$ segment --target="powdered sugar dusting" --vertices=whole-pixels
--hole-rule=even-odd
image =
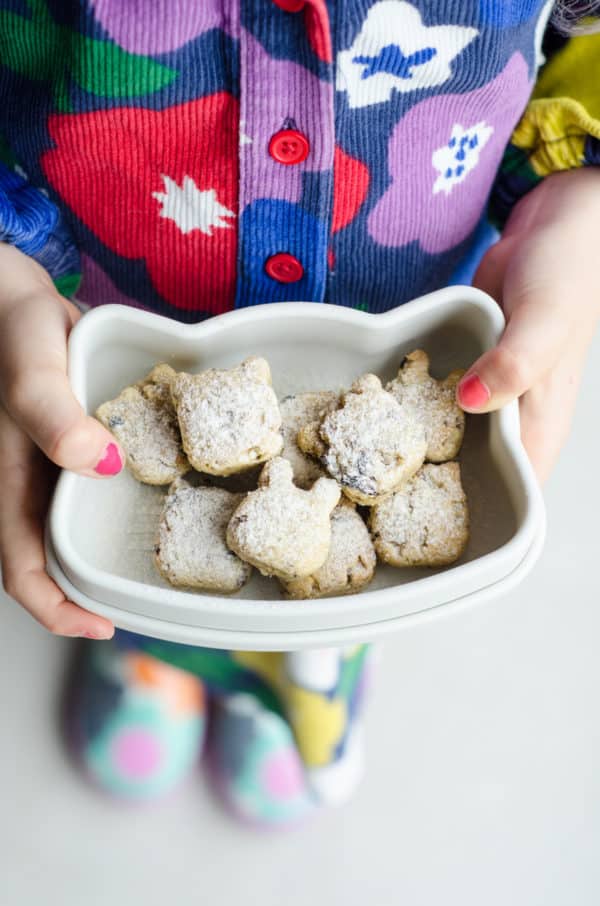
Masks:
[[[387,384],[386,388],[405,409],[412,412],[414,418],[422,422],[427,438],[428,444],[426,458],[433,462],[444,462],[454,458],[458,453],[463,440],[465,425],[465,415],[456,402],[456,387],[464,372],[460,370],[453,371],[445,380],[439,381],[429,375],[429,359],[426,353],[421,350],[417,350],[406,357],[396,378]]]
[[[250,358],[240,365],[229,370],[211,369],[197,375],[180,373],[173,382],[172,391],[182,435],[184,448],[194,468],[207,473],[226,475],[249,468],[278,454],[282,448],[281,419],[275,394],[270,384],[270,369],[265,359]]]
[[[261,476],[259,489],[249,494],[237,509],[230,523],[227,534],[227,543],[241,558],[254,565],[265,575],[274,575],[288,579],[308,575],[318,569],[327,557],[331,539],[330,514],[339,500],[340,490],[331,479],[321,478],[308,492],[293,485],[291,463],[278,457],[266,465]]]
[[[286,596],[295,599],[313,598],[356,593],[366,586],[372,580],[376,566],[376,555],[370,535],[364,522],[351,504],[344,500],[331,514],[331,543],[328,556],[323,566],[310,576],[283,584]]]
[[[316,421],[321,421],[326,414],[337,408],[339,401],[339,394],[333,391],[322,391],[318,392],[306,392],[287,397],[279,403],[282,420],[283,444],[281,456],[286,459],[292,464],[295,483],[302,488],[308,488],[320,477],[325,474],[322,467],[299,448],[297,438],[299,431],[305,426]]]
[[[370,520],[370,526],[377,552],[381,559],[395,566],[438,566],[447,565],[455,561],[463,551],[468,538],[468,515],[466,497],[462,488],[459,463],[446,463],[441,465],[425,464],[403,488],[372,509]]]
[[[126,454],[128,467],[137,479],[148,484],[161,485],[168,484],[189,470],[189,464],[183,452],[178,424],[171,398],[170,386],[175,373],[167,364],[154,367],[148,376],[134,386],[126,388],[117,398],[100,406],[96,413],[97,418],[114,434]]]
[[[250,577],[251,567],[242,561],[227,547],[225,540],[227,526],[232,515],[242,498],[223,489],[211,487],[194,487],[180,479],[171,489],[166,499],[159,526],[157,546],[155,551],[158,570],[173,584],[227,593],[238,591]]]
[[[422,423],[414,418],[412,411],[404,410],[391,395],[382,389],[380,380],[375,375],[365,375],[357,381],[345,396],[343,406],[325,417],[320,426],[319,433],[328,448],[322,459],[327,470],[343,487],[348,496],[360,502],[372,503],[378,498],[391,492],[418,469],[424,459],[427,444]]]

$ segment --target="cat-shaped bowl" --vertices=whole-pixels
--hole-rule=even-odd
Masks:
[[[126,470],[113,480],[97,481],[65,471],[60,475],[50,509],[47,537],[48,572],[70,598],[85,608],[109,618],[118,626],[142,634],[195,645],[248,650],[283,650],[346,644],[368,640],[457,607],[480,602],[517,584],[534,564],[543,544],[545,517],[541,493],[520,440],[517,402],[490,416],[469,416],[460,462],[470,510],[471,534],[465,554],[453,565],[444,569],[395,568],[379,564],[374,582],[358,595],[302,601],[285,601],[278,582],[255,573],[246,587],[234,598],[173,588],[159,575],[152,560],[156,529],[165,489],[139,484]],[[241,309],[191,326],[123,306],[103,306],[86,313],[70,335],[69,370],[74,393],[89,414],[162,361],[186,372],[233,365],[250,355],[264,356],[271,365],[274,387],[279,397],[306,390],[343,389],[362,373],[374,372],[386,381],[395,375],[405,353],[421,347],[430,355],[433,375],[440,378],[456,367],[465,368],[499,339],[504,323],[500,309],[487,295],[468,287],[452,287],[430,294],[380,316],[319,303],[280,303]]]

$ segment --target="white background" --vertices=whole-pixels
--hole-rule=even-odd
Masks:
[[[595,344],[571,439],[548,487],[549,534],[545,552],[533,575],[511,597],[395,635],[386,642],[368,717],[369,773],[352,805],[325,815],[298,831],[278,835],[250,833],[221,813],[199,770],[185,789],[165,803],[140,809],[115,803],[91,790],[66,760],[56,725],[61,686],[72,644],[48,636],[12,603],[0,596],[0,899],[1,906],[166,906],[197,904],[277,906],[363,906],[595,906],[600,900],[600,619],[599,446],[600,337]]]

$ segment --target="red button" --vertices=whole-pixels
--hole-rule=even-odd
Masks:
[[[276,6],[287,12],[294,13],[301,11],[305,5],[306,0],[273,0]]]
[[[269,144],[269,153],[274,160],[286,165],[292,165],[301,163],[307,158],[310,148],[309,142],[305,135],[296,130],[287,129],[289,130],[283,130],[273,135]]]
[[[288,253],[278,253],[268,258],[265,264],[265,271],[271,278],[281,283],[293,283],[298,281],[304,276],[304,269],[300,261],[292,255]]]

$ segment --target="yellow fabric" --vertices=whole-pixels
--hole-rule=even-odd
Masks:
[[[344,735],[347,721],[347,708],[345,700],[338,698],[329,698],[320,693],[300,687],[291,681],[285,671],[285,661],[283,653],[234,651],[230,656],[239,664],[252,671],[271,686],[279,697],[293,731],[301,758],[308,767],[324,766],[332,761],[337,746]]]
[[[293,729],[300,754],[305,764],[310,767],[324,766],[332,761],[335,750],[344,734],[347,722],[346,705],[345,701],[339,698],[330,700],[316,692],[299,687],[292,683],[288,683],[283,694],[288,719]]]
[[[583,165],[585,138],[590,135],[600,139],[600,33],[572,38],[542,70],[531,100],[513,134],[512,144],[528,152],[530,165],[538,175],[545,176],[553,172],[575,168]]]
[[[237,663],[256,674],[278,692],[283,678],[283,665],[284,655],[280,652],[260,652],[232,651],[230,657]]]
[[[575,99],[585,108],[591,117],[600,119],[600,33],[572,37],[563,48],[554,55],[547,65],[542,68],[533,93],[533,99],[566,97]]]

